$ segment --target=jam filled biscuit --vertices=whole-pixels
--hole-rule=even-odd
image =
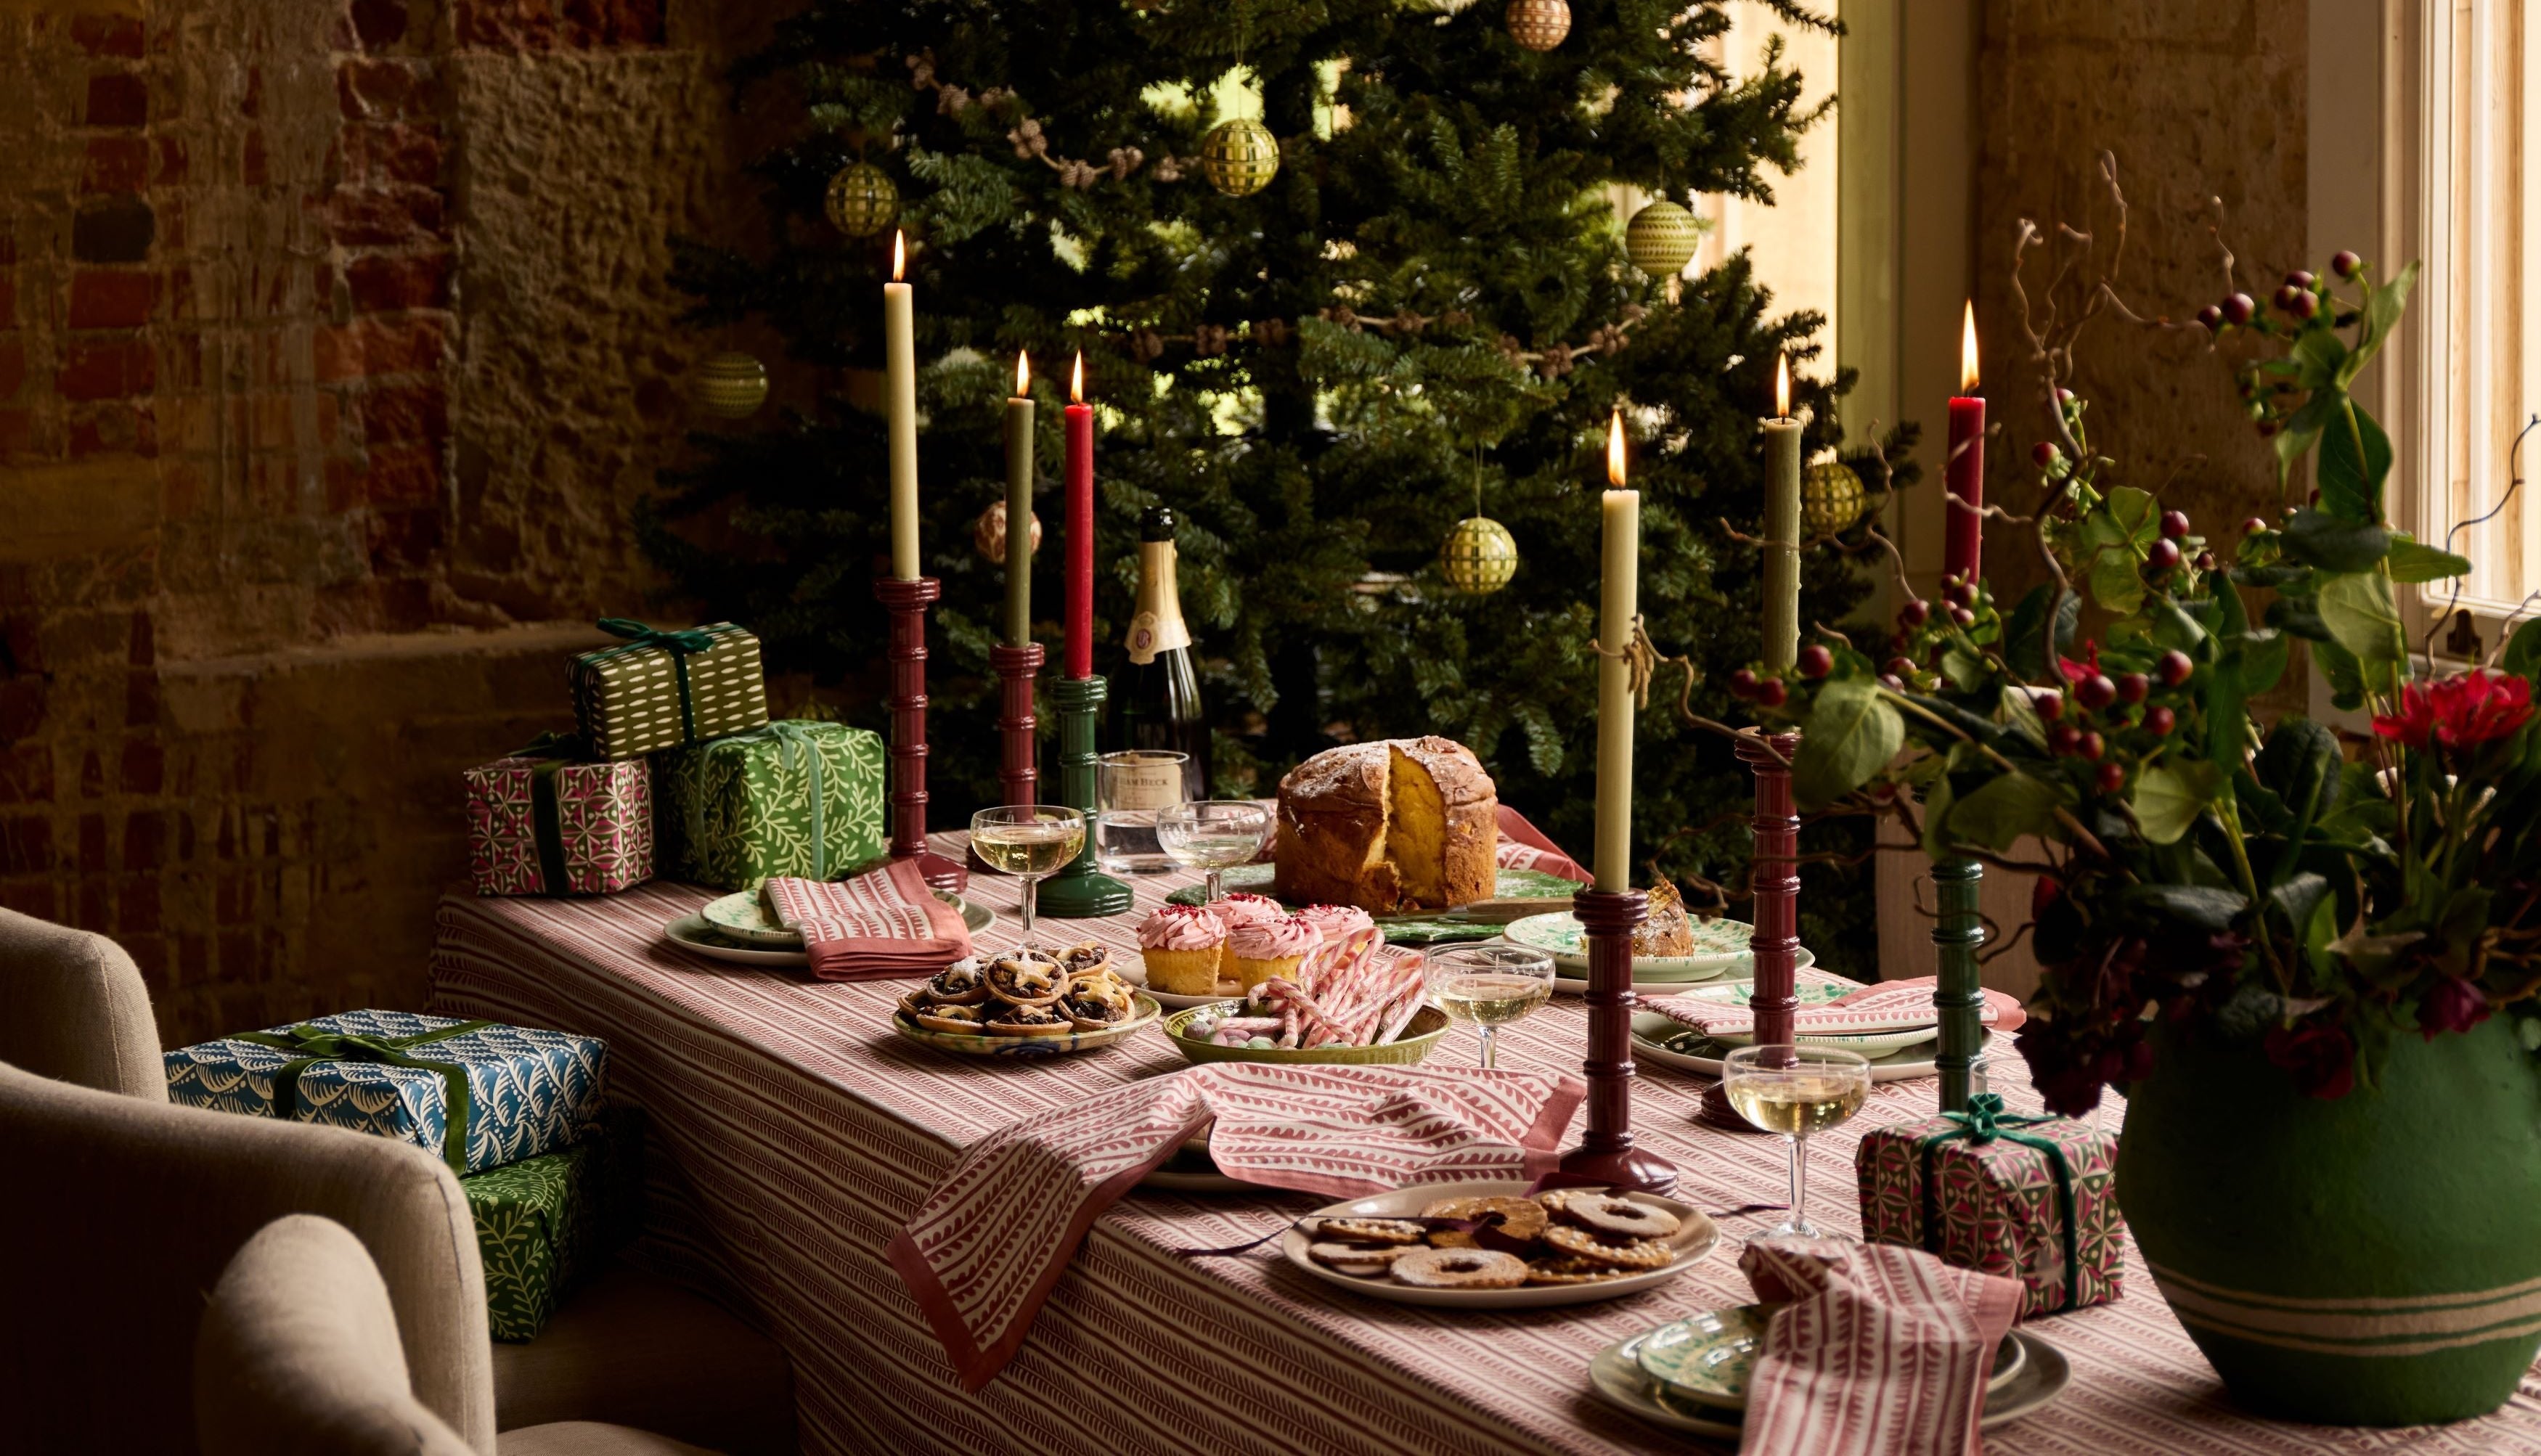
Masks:
[[[1599,1263],[1625,1270],[1655,1270],[1673,1263],[1678,1252],[1671,1244],[1656,1240],[1607,1242],[1587,1230],[1573,1226],[1558,1224],[1548,1228],[1543,1237],[1544,1244],[1557,1255]]]
[[[1669,1238],[1679,1231],[1681,1219],[1664,1209],[1606,1193],[1577,1190],[1559,1190],[1540,1195],[1543,1205],[1561,1219],[1615,1242]]]
[[[1499,1232],[1513,1240],[1524,1242],[1536,1240],[1549,1225],[1545,1207],[1532,1199],[1513,1197],[1470,1197],[1436,1201],[1422,1209],[1422,1218],[1472,1219],[1499,1215]],[[1433,1229],[1425,1236],[1431,1245],[1439,1247],[1478,1247],[1475,1232]]]
[[[1527,1282],[1529,1266],[1514,1255],[1493,1250],[1423,1247],[1408,1251],[1394,1262],[1390,1274],[1399,1282],[1422,1288],[1510,1289]]]
[[[1420,1224],[1407,1220],[1374,1218],[1343,1218],[1327,1217],[1320,1220],[1319,1236],[1328,1239],[1409,1246],[1423,1242],[1424,1230]]]
[[[1580,1259],[1561,1257],[1531,1261],[1528,1266],[1527,1283],[1553,1285],[1585,1283],[1626,1276],[1636,1271]]]
[[[1343,1274],[1364,1277],[1380,1277],[1387,1274],[1395,1262],[1413,1247],[1405,1245],[1372,1245],[1356,1243],[1317,1242],[1309,1245],[1308,1254],[1311,1259]]]

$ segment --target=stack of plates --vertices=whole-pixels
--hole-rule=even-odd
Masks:
[[[1752,924],[1726,919],[1694,921],[1696,945],[1684,956],[1634,956],[1633,966],[1635,992],[1663,994],[1685,990],[1690,984],[1725,979],[1746,980],[1753,975]],[[1557,990],[1585,991],[1589,960],[1582,928],[1572,912],[1565,910],[1529,916],[1507,924],[1502,936],[1512,943],[1549,953],[1555,962]],[[1795,964],[1804,968],[1815,964],[1814,954],[1801,947]]]
[[[672,920],[663,928],[667,938],[680,947],[710,958],[741,964],[802,966],[809,963],[800,932],[777,921],[765,907],[758,890],[729,894],[702,907],[697,912]],[[937,898],[959,910],[970,933],[976,936],[995,921],[993,912],[947,892],[935,891]]]
[[[1632,1023],[1634,1056],[1716,1077],[1729,1051],[1752,1041],[1750,1036],[1710,1038],[1658,1012],[1636,1012]],[[1854,1052],[1869,1060],[1872,1082],[1879,1083],[1934,1075],[1938,1031],[1936,1026],[1894,1032],[1796,1037],[1799,1044],[1831,1047]],[[1754,991],[1750,982],[1665,988],[1687,998],[1744,1004]],[[1825,1003],[1863,987],[1842,982],[1797,984],[1795,991],[1802,1006]],[[1993,1037],[1990,1032],[1977,1053],[1982,1057]]]

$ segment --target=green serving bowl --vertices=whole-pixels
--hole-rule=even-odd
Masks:
[[[1196,1063],[1218,1061],[1329,1064],[1408,1064],[1420,1062],[1451,1025],[1448,1016],[1435,1005],[1423,1005],[1395,1042],[1381,1045],[1279,1049],[1265,1049],[1221,1045],[1184,1035],[1190,1021],[1209,1010],[1241,1003],[1220,1002],[1184,1009],[1164,1019],[1162,1029],[1188,1059]]]

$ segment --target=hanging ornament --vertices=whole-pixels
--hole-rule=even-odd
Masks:
[[[861,239],[878,235],[898,214],[899,196],[895,182],[881,167],[859,160],[839,170],[829,182],[825,200],[826,215],[838,230],[850,238]]]
[[[1540,52],[1549,51],[1560,45],[1569,33],[1571,17],[1567,0],[1512,0],[1505,13],[1505,23],[1509,34],[1524,49]]]
[[[1251,196],[1267,187],[1278,171],[1280,160],[1279,142],[1262,122],[1247,117],[1225,120],[1206,134],[1201,143],[1201,169],[1208,182],[1222,193],[1235,197]]]
[[[1452,586],[1466,595],[1488,595],[1508,585],[1518,564],[1518,548],[1512,534],[1497,521],[1478,515],[1458,521],[1442,544],[1440,557],[1443,574]]]
[[[1678,277],[1697,253],[1703,230],[1700,220],[1688,208],[1662,197],[1641,208],[1629,221],[1626,231],[1626,254],[1634,266],[1654,278],[1670,279]]]
[[[998,500],[990,503],[976,520],[974,531],[975,546],[981,556],[993,563],[1002,564],[1006,558],[1007,541],[1007,508],[1004,501]],[[1043,543],[1043,528],[1036,511],[1031,516],[1029,553],[1037,554]]]
[[[766,371],[762,362],[747,352],[731,351],[712,354],[701,362],[695,373],[694,394],[699,407],[709,414],[726,419],[742,419],[754,414],[763,403],[770,388]]]
[[[1851,528],[1861,519],[1868,499],[1858,473],[1832,455],[1810,467],[1802,482],[1801,509],[1804,528],[1811,537],[1833,536]]]

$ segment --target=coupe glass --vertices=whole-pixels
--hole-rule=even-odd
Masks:
[[[1223,897],[1222,870],[1251,862],[1270,839],[1273,821],[1270,807],[1256,800],[1198,800],[1184,802],[1157,813],[1156,832],[1160,848],[1180,866],[1206,871],[1205,899],[1211,904]]]
[[[1481,1068],[1495,1067],[1495,1030],[1522,1019],[1550,999],[1555,974],[1554,963],[1548,953],[1512,944],[1490,943],[1458,945],[1439,950],[1429,957],[1428,984],[1435,999],[1451,1020],[1469,1022],[1477,1027]]]
[[[1817,1237],[1821,1232],[1805,1218],[1805,1141],[1812,1134],[1845,1123],[1864,1105],[1871,1086],[1867,1059],[1856,1054],[1824,1046],[1772,1044],[1735,1049],[1724,1058],[1722,1079],[1726,1097],[1739,1114],[1758,1128],[1783,1136],[1789,1149],[1789,1218],[1764,1235]]]
[[[972,818],[972,846],[985,864],[1022,881],[1020,948],[1036,950],[1036,885],[1075,859],[1082,849],[1087,832],[1086,814],[1071,807],[1046,805],[1017,805],[979,810]]]

